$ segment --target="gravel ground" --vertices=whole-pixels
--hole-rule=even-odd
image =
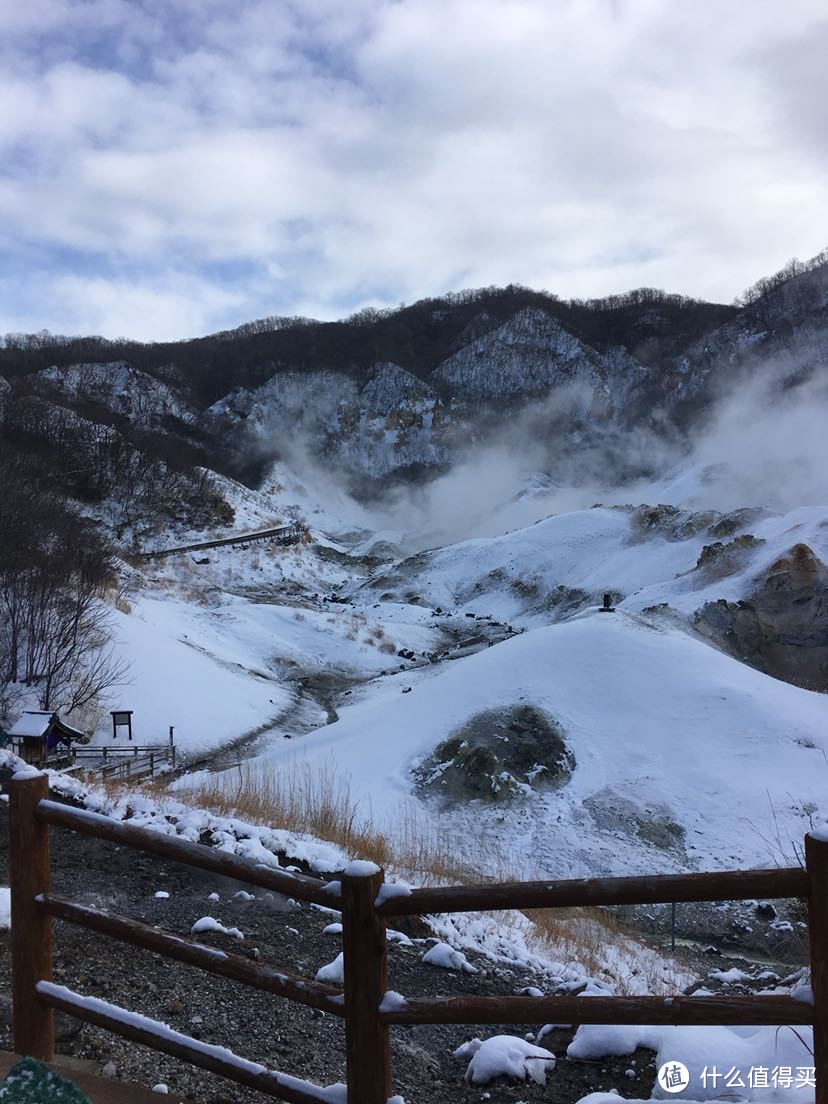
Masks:
[[[324,1084],[344,1079],[344,1032],[339,1019],[202,972],[57,921],[55,933],[55,980],[87,995],[97,996],[163,1021],[179,1030],[290,1074]],[[215,932],[198,937],[203,942],[311,977],[340,952],[341,939],[322,930],[338,918],[308,905],[295,906],[282,896],[254,889],[254,900],[233,899],[240,884],[107,843],[58,830],[53,831],[53,889],[84,903],[101,906],[184,935],[196,920],[208,914],[245,933],[243,942]],[[654,1080],[653,1053],[642,1050],[631,1056],[594,1062],[571,1061],[564,1056],[572,1032],[554,1031],[542,1044],[556,1053],[560,1062],[545,1087],[499,1081],[477,1088],[464,1085],[465,1062],[452,1057],[453,1049],[476,1035],[521,1034],[531,1028],[485,1026],[403,1026],[392,1029],[393,1088],[410,1104],[477,1101],[570,1104],[589,1092],[616,1087],[626,1096],[648,1096]],[[60,1017],[56,1028],[59,1052],[116,1067],[118,1077],[150,1087],[161,1081],[172,1093],[205,1104],[237,1104],[265,1100],[264,1096],[79,1022]],[[427,931],[417,921],[397,924],[415,940],[413,946],[391,945],[389,987],[411,996],[463,994],[514,994],[524,986],[543,983],[529,972],[502,967],[469,953],[478,974],[460,974],[420,963]],[[5,1003],[0,1047],[10,1047],[8,933],[0,933],[0,952],[5,960],[0,983],[0,997]],[[7,810],[0,811],[0,880],[6,880]],[[169,893],[167,900],[153,896],[160,889]],[[722,964],[705,959],[707,970]],[[216,891],[220,902],[207,900]]]

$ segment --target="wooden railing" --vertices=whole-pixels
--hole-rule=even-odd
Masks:
[[[152,778],[161,769],[175,770],[176,764],[176,746],[171,743],[152,745],[74,745],[64,753],[53,756],[46,761],[46,767],[83,768],[96,779],[126,781],[149,774]]]
[[[176,745],[172,743],[151,745],[82,745],[74,744],[68,748],[56,750],[37,759],[32,765],[42,769],[49,768],[69,772],[83,771],[93,780],[112,780],[125,781],[149,776],[154,778],[156,771],[175,770],[177,759]],[[24,749],[18,747],[17,753],[21,759],[26,757],[21,753]]]
[[[15,1052],[49,1061],[53,1056],[52,1010],[61,1011],[275,1097],[299,1104],[344,1101],[346,1095],[270,1070],[94,998],[87,998],[52,983],[52,919],[57,918],[345,1019],[347,1104],[384,1104],[391,1095],[389,1026],[420,1023],[516,1024],[569,1023],[699,1025],[813,1025],[817,1104],[828,1104],[828,842],[810,835],[805,839],[806,868],[758,870],[679,875],[533,882],[405,890],[385,885],[383,872],[369,864],[357,864],[329,884],[51,801],[45,776],[13,778],[10,784],[10,876],[12,900],[13,1022]],[[785,996],[660,997],[496,996],[405,998],[387,995],[387,917],[470,911],[689,902],[786,897],[807,898],[814,1005]],[[213,947],[50,893],[50,827],[66,828],[191,865],[299,899],[341,910],[343,927],[344,991],[230,954],[217,954]]]
[[[302,523],[296,522],[285,526],[245,533],[239,533],[231,536],[162,549],[151,550],[140,554],[142,559],[150,561],[181,553],[207,550],[222,547],[245,547],[257,542],[267,541],[279,544],[293,544],[302,540],[308,532],[307,527]]]

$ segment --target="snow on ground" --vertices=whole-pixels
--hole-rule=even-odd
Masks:
[[[280,854],[297,862],[305,862],[312,871],[323,872],[339,871],[347,864],[349,856],[333,843],[318,840],[304,833],[250,823],[241,818],[224,816],[169,798],[155,800],[139,790],[122,790],[115,796],[102,787],[82,782],[59,771],[47,770],[51,791],[70,798],[81,807],[137,827],[146,828],[193,842],[200,842],[207,836],[215,847],[275,867]],[[26,771],[40,774],[6,749],[0,751],[0,767],[22,774]],[[218,900],[218,895],[211,894],[208,900]]]
[[[132,709],[134,741],[140,744],[166,743],[170,724],[174,726],[176,744],[184,757],[201,755],[233,742],[276,716],[291,704],[292,697],[261,664],[261,655],[218,633],[204,610],[178,599],[141,597],[128,615],[117,610],[113,616],[115,641],[119,654],[131,663],[125,684],[108,690],[102,703],[103,710]],[[96,736],[96,743],[111,741],[111,729],[104,723]]]
[[[671,995],[684,990],[696,979],[675,961],[616,930],[609,935],[596,919],[590,916],[574,917],[556,931],[540,933],[525,913],[509,911],[498,913],[469,913],[436,915],[429,918],[429,925],[437,937],[454,947],[476,952],[492,962],[508,966],[525,965],[532,969],[548,991],[572,990],[586,985],[588,993],[616,991],[632,995]],[[590,948],[591,965],[589,972],[582,962],[584,948]]]
[[[507,1077],[517,1080],[530,1080],[540,1085],[545,1085],[547,1074],[554,1070],[556,1061],[554,1054],[544,1048],[535,1046],[515,1036],[499,1035],[483,1041],[476,1038],[462,1045],[454,1051],[454,1057],[471,1059],[465,1075],[466,1082],[473,1084],[487,1084],[498,1077]]]
[[[286,746],[278,744],[251,764],[251,770],[273,771],[293,760],[314,766],[331,761],[371,806],[376,819],[395,816],[412,791],[411,767],[478,711],[519,704],[533,704],[561,723],[577,763],[568,785],[508,808],[487,803],[443,813],[443,819],[467,825],[475,858],[486,851],[483,840],[511,839],[515,849],[532,856],[537,871],[560,876],[694,867],[728,867],[788,859],[812,820],[824,820],[826,698],[762,675],[674,627],[648,623],[645,618],[621,611],[610,616],[593,613],[533,630],[464,659],[383,679],[376,692],[341,710],[339,721]],[[650,844],[640,826],[656,814],[680,829],[679,841],[661,847]]]
[[[0,929],[9,929],[11,925],[11,912],[10,891],[10,887],[0,887]]]
[[[658,1052],[655,1063],[660,1075],[653,1088],[652,1099],[678,1099],[696,1102],[718,1099],[764,1102],[768,1104],[811,1104],[814,1098],[813,1032],[811,1028],[769,1027],[619,1027],[583,1025],[566,1051],[568,1056],[593,1061],[608,1055],[632,1054],[638,1044]],[[615,1094],[594,1093],[583,1098],[578,1104],[617,1104],[620,1098]],[[677,1062],[686,1068],[686,1073],[678,1071],[684,1086],[677,1095],[663,1069],[674,1070]]]
[[[464,954],[444,942],[436,942],[422,957],[422,962],[437,967],[467,973],[473,973],[477,972],[476,968],[469,962]]]
[[[392,590],[402,584],[412,585],[432,605],[515,619],[528,610],[543,610],[543,621],[554,617],[554,599],[557,588],[576,588],[596,597],[606,592],[620,592],[623,607],[636,610],[665,601],[686,614],[715,599],[737,600],[751,591],[753,580],[796,543],[807,543],[823,561],[828,561],[828,509],[804,507],[783,515],[772,515],[746,524],[743,529],[766,543],[747,553],[740,568],[724,578],[710,570],[694,571],[703,548],[718,539],[703,528],[696,534],[680,538],[668,529],[642,527],[632,507],[597,508],[550,516],[530,526],[497,537],[468,540],[417,557],[383,573],[371,585]]]
[[[425,917],[446,957],[453,948],[457,963],[465,961],[464,950],[476,953],[494,963],[530,971],[550,991],[582,989],[586,992],[670,993],[686,987],[693,978],[649,948],[620,936],[611,943],[604,939],[597,949],[593,975],[578,958],[577,944],[564,940],[559,947],[549,941],[541,941],[529,919],[523,913],[509,912],[500,914],[467,913]],[[124,790],[116,797],[100,786],[90,785],[56,771],[47,771],[52,790],[69,798],[83,808],[140,827],[196,842],[209,838],[215,847],[269,866],[279,866],[277,855],[307,864],[310,869],[325,875],[348,868],[350,857],[341,848],[308,835],[251,823],[239,817],[222,816],[172,798],[154,799],[139,790]],[[405,882],[388,880],[384,883],[384,898],[409,894],[412,887]],[[9,751],[0,750],[0,767],[16,771],[26,766]],[[201,918],[202,930],[218,930],[221,922],[210,916]],[[407,942],[407,937],[391,929],[388,933],[389,942]],[[340,922],[324,928],[330,934],[341,934]],[[310,906],[322,912],[338,915],[337,910]],[[207,899],[212,903],[219,902],[219,893],[211,893]]]
[[[214,932],[225,934],[239,940],[244,940],[244,935],[237,927],[227,928],[221,922],[210,916],[205,916],[196,921],[191,928],[191,935]]]
[[[132,709],[135,741],[142,744],[166,742],[169,725],[174,725],[176,745],[184,759],[197,759],[263,727],[276,724],[297,702],[297,690],[290,680],[314,673],[360,681],[400,665],[395,650],[403,646],[421,651],[433,648],[438,630],[427,609],[394,602],[361,609],[334,603],[277,604],[214,591],[209,602],[193,603],[175,587],[141,591],[129,614],[113,611],[114,638],[118,653],[131,666],[124,684],[107,690],[100,704],[105,716],[111,709]],[[95,734],[96,744],[112,741],[108,715]],[[326,724],[325,710],[317,709],[317,725]]]
[[[341,951],[332,962],[322,967],[316,972],[315,977],[316,981],[339,986],[344,985],[344,955]]]

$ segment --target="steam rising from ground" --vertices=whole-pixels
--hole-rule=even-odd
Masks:
[[[782,512],[804,505],[828,505],[828,377],[793,381],[789,366],[776,362],[764,365],[715,401],[692,438],[683,437],[676,429],[654,423],[650,428],[627,429],[589,418],[587,396],[576,388],[559,391],[480,433],[480,439],[457,458],[451,469],[420,485],[398,482],[367,506],[354,500],[348,477],[313,458],[310,447],[294,444],[285,459],[351,526],[386,534],[408,552],[521,528],[551,514],[587,508],[595,504],[669,503],[693,509],[714,508],[724,512],[757,505]]]
[[[780,386],[778,372],[766,370],[716,405],[712,419],[692,449],[692,462],[701,471],[708,470],[696,491],[686,488],[683,502],[730,510],[743,506],[763,506],[783,512],[802,505],[828,506],[828,380],[817,378],[795,385]],[[681,500],[682,490],[678,480],[675,491]]]
[[[623,430],[595,427],[572,440],[544,437],[537,429],[545,421],[546,405],[533,408],[508,431],[480,447],[426,487],[398,496],[388,504],[394,521],[409,532],[409,540],[440,544],[466,537],[488,536],[532,523],[549,514],[587,508],[596,503],[613,504],[668,503],[692,509],[716,509],[724,512],[755,505],[783,513],[803,505],[828,506],[828,379],[812,379],[798,384],[781,383],[778,364],[769,368],[715,403],[701,431],[692,439],[654,429]]]

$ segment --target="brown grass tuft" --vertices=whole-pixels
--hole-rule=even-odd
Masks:
[[[307,834],[340,847],[350,857],[370,860],[384,868],[387,874],[427,885],[537,879],[538,871],[529,868],[525,855],[502,849],[489,838],[481,838],[477,850],[487,855],[487,869],[496,871],[495,877],[484,875],[460,857],[471,853],[469,837],[447,828],[436,814],[427,819],[415,804],[401,804],[393,820],[381,827],[353,795],[350,783],[330,761],[317,770],[304,762],[282,764],[268,773],[240,762],[237,775],[230,771],[213,777],[185,792],[170,792],[162,777],[147,783],[142,789],[163,804],[164,797],[255,824]],[[596,908],[544,909],[481,914],[481,922],[517,927],[531,949],[557,961],[580,963],[591,976],[612,978],[618,992],[642,992],[642,982],[653,994],[677,991],[676,967],[623,931],[611,912]],[[109,782],[101,786],[114,801],[128,790],[123,783]]]

